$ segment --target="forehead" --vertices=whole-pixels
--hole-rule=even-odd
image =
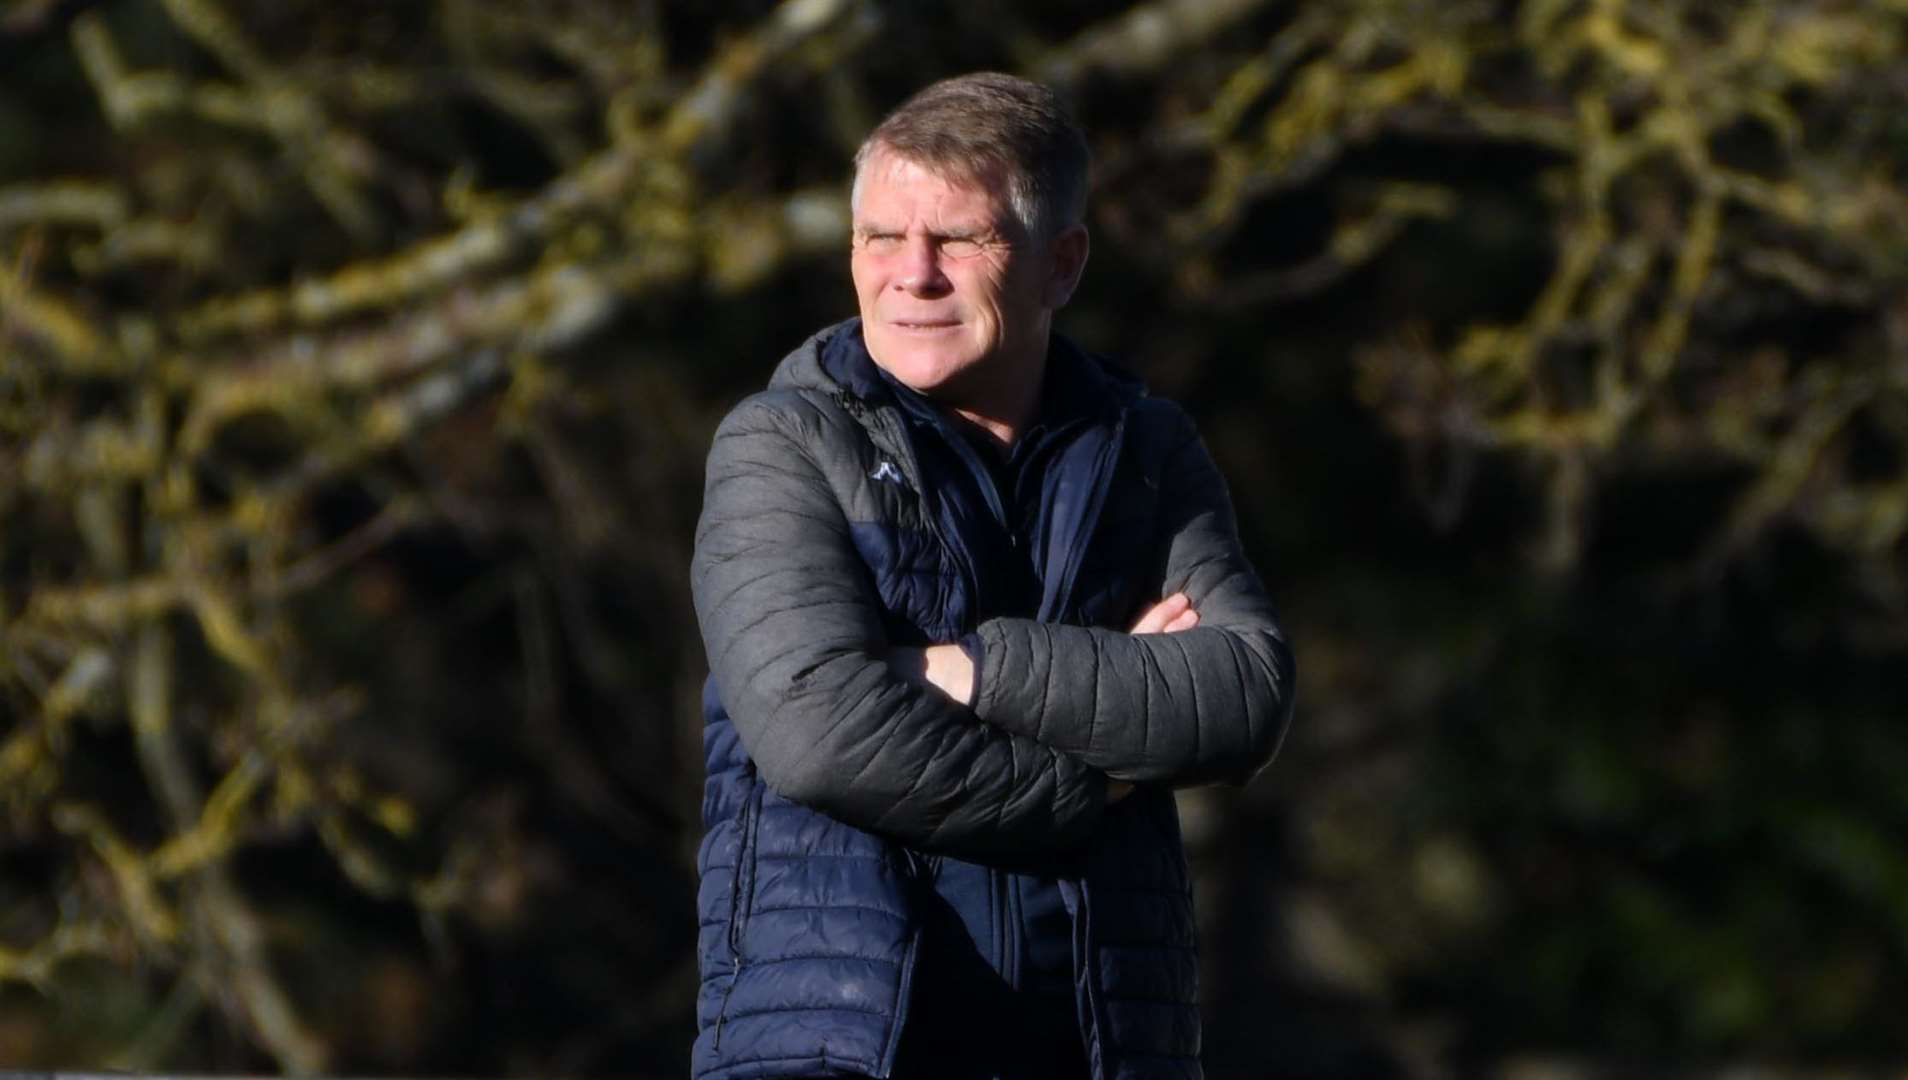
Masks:
[[[969,175],[925,165],[883,149],[868,158],[861,179],[854,214],[856,222],[902,223],[896,219],[921,219],[930,223],[1004,224],[1012,219],[1003,184],[986,175]]]

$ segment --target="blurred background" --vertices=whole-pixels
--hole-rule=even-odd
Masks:
[[[1047,80],[1075,105],[1096,151],[1092,266],[1061,328],[1189,405],[1232,482],[1242,528],[1298,647],[1302,705],[1282,757],[1249,788],[1184,793],[1204,936],[1208,1071],[1216,1077],[1854,1076],[1908,1060],[1908,256],[1908,4],[1898,0],[1169,0],[1144,3],[366,0],[0,0],[0,1067],[249,1072],[685,1076],[694,991],[693,853],[699,836],[701,652],[685,584],[705,451],[716,420],[808,332],[849,313],[846,189],[851,152],[882,113],[934,77],[991,67]]]

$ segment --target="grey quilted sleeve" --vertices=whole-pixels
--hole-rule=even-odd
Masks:
[[[1118,630],[1041,623],[1020,619],[991,619],[977,630],[985,654],[974,710],[985,722],[1071,754],[1121,780],[1188,785],[1220,780],[1243,784],[1272,759],[1289,725],[1294,699],[1295,662],[1264,589],[1241,549],[1226,484],[1183,411],[1173,405],[1167,455],[1160,475],[1164,574],[1160,598],[1184,590],[1201,618],[1198,628],[1171,634],[1133,635]]]
[[[807,400],[785,395],[767,405],[758,398],[744,403],[720,426],[711,451],[691,576],[696,610],[719,695],[761,776],[776,792],[855,826],[886,834],[912,847],[971,855],[1063,850],[1081,844],[1098,823],[1106,791],[1106,776],[1051,746],[983,723],[941,694],[893,675],[883,658],[887,644],[871,574],[852,543],[845,514],[812,447],[842,445],[823,436],[835,419]]]

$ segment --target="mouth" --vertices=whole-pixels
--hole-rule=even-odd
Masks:
[[[960,325],[959,320],[947,319],[899,319],[890,321],[891,326],[903,332],[914,333],[929,333],[942,332],[956,328]]]

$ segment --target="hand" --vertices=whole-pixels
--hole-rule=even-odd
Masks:
[[[890,668],[900,675],[918,684],[933,687],[961,705],[971,705],[974,692],[974,667],[965,650],[955,644],[942,644],[919,648],[908,647],[891,649],[887,657]]]
[[[1198,613],[1193,609],[1190,599],[1182,592],[1177,592],[1158,602],[1141,615],[1129,632],[1135,634],[1173,633],[1194,628],[1200,623]]]

